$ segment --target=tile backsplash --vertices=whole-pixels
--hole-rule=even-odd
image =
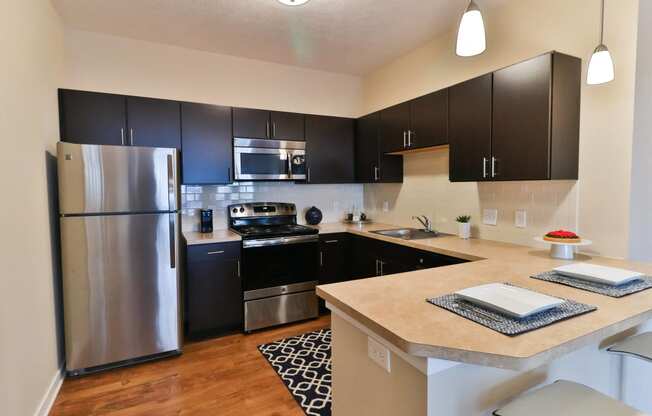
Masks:
[[[195,231],[199,229],[199,209],[213,209],[214,230],[228,228],[227,205],[245,202],[288,202],[296,204],[298,213],[298,223],[305,223],[304,212],[314,205],[322,211],[324,217],[323,222],[339,222],[352,207],[362,208],[363,200],[363,184],[314,185],[296,184],[289,182],[241,182],[228,185],[192,186],[181,185],[182,221],[183,231]]]

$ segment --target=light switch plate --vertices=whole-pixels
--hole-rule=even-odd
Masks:
[[[519,209],[515,211],[515,226],[518,228],[526,228],[527,226],[527,211],[523,209]]]
[[[368,337],[368,357],[387,372],[391,374],[391,360],[390,353],[389,349],[377,341],[370,337]]]
[[[498,209],[488,208],[483,210],[483,224],[497,226]]]

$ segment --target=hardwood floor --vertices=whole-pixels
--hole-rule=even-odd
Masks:
[[[220,338],[186,344],[181,356],[73,379],[66,379],[49,415],[157,415],[216,415],[225,416],[264,415],[303,416],[304,414],[275,372],[257,349],[257,345],[330,326],[330,316],[325,316],[315,320],[281,327],[248,335],[238,334]]]

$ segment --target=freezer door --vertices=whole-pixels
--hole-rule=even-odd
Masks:
[[[172,211],[178,208],[177,180],[178,176],[177,149],[122,146],[88,145],[58,142],[58,164],[60,211],[63,215],[77,214]]]
[[[66,358],[67,371],[73,371],[180,349],[180,312],[178,258],[178,213],[148,214],[75,217],[61,217],[61,224]]]

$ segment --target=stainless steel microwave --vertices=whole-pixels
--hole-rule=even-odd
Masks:
[[[234,160],[235,180],[306,180],[305,145],[304,141],[285,141],[265,139],[254,139],[234,138]]]

